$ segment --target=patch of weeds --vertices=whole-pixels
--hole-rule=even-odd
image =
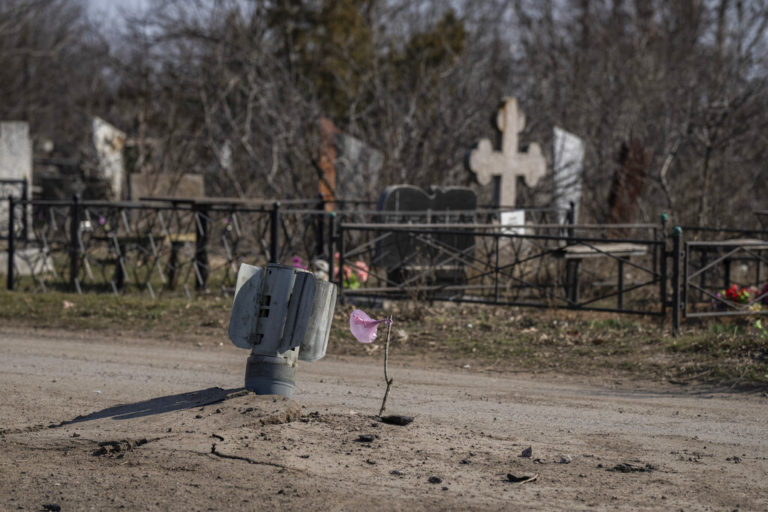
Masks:
[[[731,336],[736,336],[744,334],[746,328],[742,325],[737,323],[712,323],[705,326],[708,333],[716,335]]]
[[[595,330],[613,329],[614,330],[635,330],[640,326],[637,322],[618,317],[619,318],[610,318],[594,320],[589,323],[589,328]]]

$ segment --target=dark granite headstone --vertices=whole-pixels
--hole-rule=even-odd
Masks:
[[[456,233],[452,228],[453,233],[435,234],[404,233],[396,232],[378,242],[374,265],[386,267],[390,281],[400,283],[414,276],[421,275],[431,285],[453,285],[466,283],[465,261],[474,255],[474,236]],[[380,196],[377,207],[382,214],[379,220],[384,223],[415,224],[451,224],[473,222],[478,198],[473,190],[462,187],[431,187],[429,191],[408,185],[395,185],[387,188]]]

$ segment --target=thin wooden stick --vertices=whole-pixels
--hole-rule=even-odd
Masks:
[[[392,318],[390,315],[388,318],[388,323],[387,336],[385,345],[384,360],[384,375],[386,384],[386,388],[379,413],[379,417],[381,417],[386,408],[386,404],[392,383],[393,383],[393,379],[388,377],[388,356],[390,340],[392,322]]]

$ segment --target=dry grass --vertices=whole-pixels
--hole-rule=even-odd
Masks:
[[[553,371],[577,375],[618,375],[660,379],[676,382],[698,382],[740,388],[768,388],[768,332],[758,327],[754,318],[720,319],[685,327],[681,336],[675,337],[654,318],[633,317],[562,310],[539,310],[454,304],[402,302],[386,305],[386,311],[369,310],[372,316],[394,315],[392,357],[429,356],[443,363],[465,364],[503,371]],[[232,299],[219,296],[203,296],[190,300],[180,297],[151,299],[143,295],[71,294],[53,292],[42,294],[2,291],[0,295],[0,322],[6,326],[111,332],[118,335],[196,340],[214,337],[225,341]],[[353,306],[337,306],[328,353],[380,357],[377,347],[359,345],[348,331],[348,318]]]

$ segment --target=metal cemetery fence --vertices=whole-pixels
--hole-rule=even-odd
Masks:
[[[9,229],[9,213],[6,209],[7,201],[11,198],[28,198],[28,183],[26,179],[0,179],[0,240],[7,240]],[[27,230],[27,210],[23,209],[15,216],[17,224],[23,228],[20,232],[20,236],[26,239],[28,235]]]
[[[681,314],[685,318],[763,314],[768,313],[768,237],[767,231],[704,228],[698,227],[684,227],[675,231],[675,244],[680,247],[684,260],[681,294]]]
[[[154,295],[161,293],[233,290],[240,262],[261,265],[271,262],[307,266],[318,257],[326,261],[329,278],[338,284],[341,296],[351,300],[414,299],[535,307],[569,308],[665,317],[670,311],[675,329],[684,318],[755,313],[760,305],[768,305],[768,232],[678,228],[667,234],[665,218],[658,224],[606,225],[559,224],[564,213],[549,209],[526,209],[524,225],[503,225],[500,210],[410,212],[370,210],[370,203],[346,201],[334,204],[334,212],[327,211],[328,204],[320,200],[258,201],[153,199],[136,202],[73,201],[26,201],[11,195],[3,204],[7,210],[5,243],[9,256],[5,270],[8,289],[121,292],[134,289]],[[741,295],[732,298],[734,284]]]
[[[290,254],[312,254],[318,249],[316,241],[327,213],[316,208],[307,210],[306,205],[316,206],[317,202],[302,201],[289,204],[297,209],[283,208],[280,203],[248,203],[205,201],[108,202],[104,201],[21,201],[10,198],[9,203],[11,222],[20,211],[32,207],[32,235],[25,241],[17,229],[9,231],[8,249],[15,257],[9,259],[8,288],[19,286],[44,290],[51,288],[75,291],[112,291],[117,293],[129,288],[145,290],[154,296],[157,291],[182,289],[188,294],[196,290],[234,287],[237,268],[240,262],[259,264],[282,261]]]
[[[346,274],[368,269],[367,286],[342,289],[345,296],[356,297],[416,298],[531,307],[553,307],[657,315],[663,315],[667,306],[665,242],[659,225],[567,226],[557,224],[506,226],[495,224],[363,224],[341,223],[339,227],[339,243],[342,265],[347,266]],[[379,263],[386,261],[399,263],[387,267]],[[394,258],[390,257],[393,251],[402,251]],[[408,242],[419,250],[408,250]]]

